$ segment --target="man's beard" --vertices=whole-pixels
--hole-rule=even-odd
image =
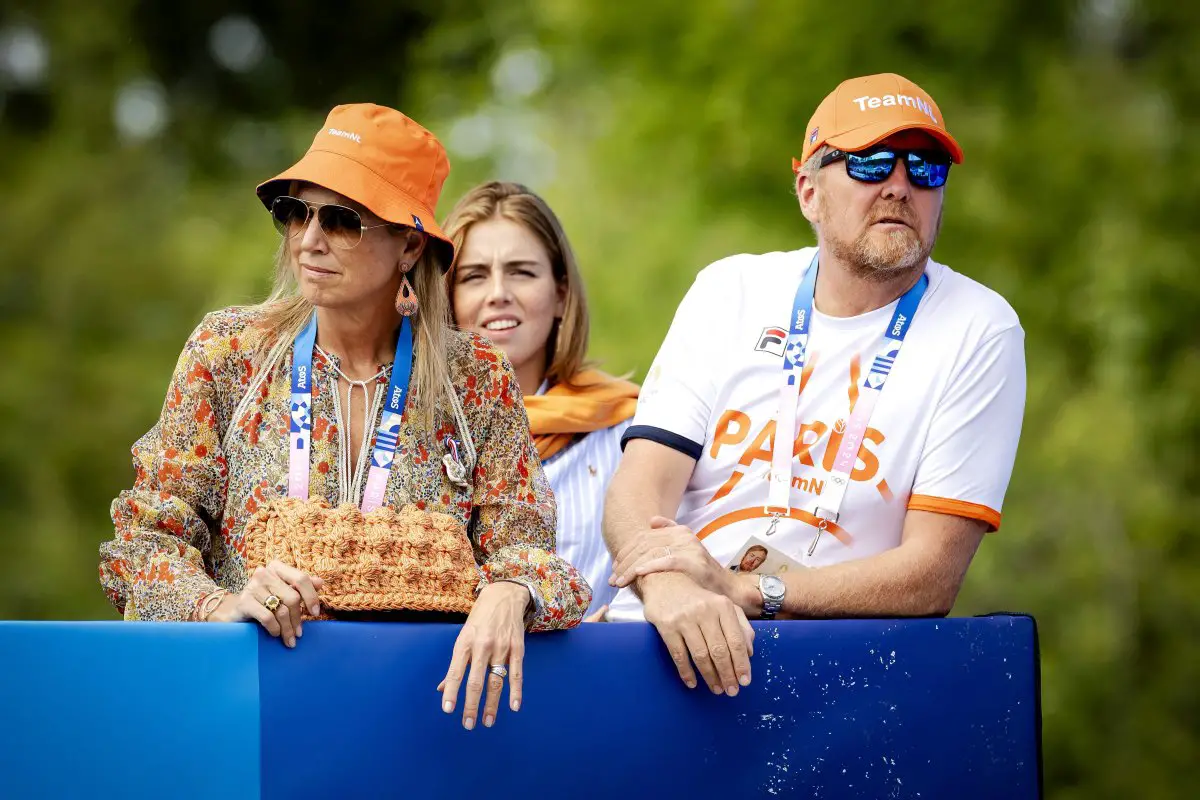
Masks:
[[[930,241],[923,241],[917,230],[917,221],[909,208],[894,205],[872,210],[871,223],[852,241],[829,238],[826,243],[834,257],[849,267],[857,277],[873,282],[884,283],[922,267],[931,253],[941,225],[941,213]],[[874,222],[885,218],[902,220],[908,227],[880,235],[872,230]]]

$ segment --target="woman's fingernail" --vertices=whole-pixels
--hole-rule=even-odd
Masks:
[[[738,692],[738,687],[732,684],[726,688],[726,694],[731,697],[737,696]]]
[[[490,714],[486,714],[484,718],[484,726],[489,728],[493,726],[494,720],[494,716]]]
[[[518,712],[520,708],[520,702],[515,700],[510,703],[510,707],[513,712]]]
[[[443,711],[448,714],[453,711],[453,704],[449,701],[445,701],[442,706]]]
[[[685,683],[689,689],[695,689],[697,685],[695,681],[690,680],[685,682]]]
[[[294,648],[296,643],[294,638],[288,638],[285,643],[288,648]]]
[[[310,607],[310,611],[313,616],[318,616],[320,612],[319,604],[314,604]]]
[[[298,625],[296,629],[296,636],[297,638],[302,637],[302,626]]]
[[[740,675],[738,679],[741,686],[745,687],[751,684],[751,679],[749,675]]]
[[[469,717],[464,720],[463,725],[466,730],[470,730],[474,729],[475,721],[473,717]]]

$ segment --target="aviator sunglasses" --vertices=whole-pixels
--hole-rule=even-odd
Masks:
[[[377,225],[364,225],[360,214],[353,209],[342,205],[314,203],[286,195],[274,198],[270,210],[274,224],[281,235],[290,239],[302,234],[307,227],[314,212],[320,227],[330,244],[341,249],[351,249],[359,244],[365,231],[373,228],[390,227],[392,223],[384,223]]]
[[[938,188],[945,185],[951,165],[951,158],[948,153],[934,149],[902,149],[882,145],[853,153],[834,149],[822,158],[820,164],[822,168],[840,159],[845,159],[847,174],[854,180],[869,183],[881,183],[890,177],[898,160],[903,160],[909,181],[915,186],[921,188]]]

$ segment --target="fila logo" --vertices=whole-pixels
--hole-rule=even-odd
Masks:
[[[892,95],[888,94],[881,97],[865,96],[853,99],[852,102],[858,105],[860,111],[888,106],[906,105],[923,112],[936,124],[940,124],[935,116],[931,107],[926,101],[920,98],[904,95]]]
[[[755,351],[766,352],[780,357],[784,356],[787,331],[779,327],[770,326],[763,329],[755,346]]]
[[[898,338],[904,327],[908,319],[903,314],[899,314],[891,332],[891,338]]]
[[[359,134],[334,128],[329,128],[327,132],[332,135],[348,139],[360,144],[361,144],[361,138]]]

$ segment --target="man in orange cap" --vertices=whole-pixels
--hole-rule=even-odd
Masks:
[[[732,695],[749,682],[753,634],[747,618],[923,616],[948,614],[983,534],[998,528],[1023,416],[1025,387],[1023,332],[1013,308],[996,293],[930,258],[941,223],[945,187],[952,164],[962,163],[962,149],[948,131],[939,106],[919,86],[895,74],[882,74],[844,81],[820,104],[805,131],[800,158],[793,162],[800,208],[816,234],[817,248],[725,258],[702,271],[681,305],[645,383],[623,457],[607,496],[605,534],[614,556],[614,583],[624,588],[612,603],[609,620],[645,619],[657,626],[686,684],[695,686],[697,669],[714,692]],[[765,542],[800,566],[777,576],[728,569],[753,537]]]

